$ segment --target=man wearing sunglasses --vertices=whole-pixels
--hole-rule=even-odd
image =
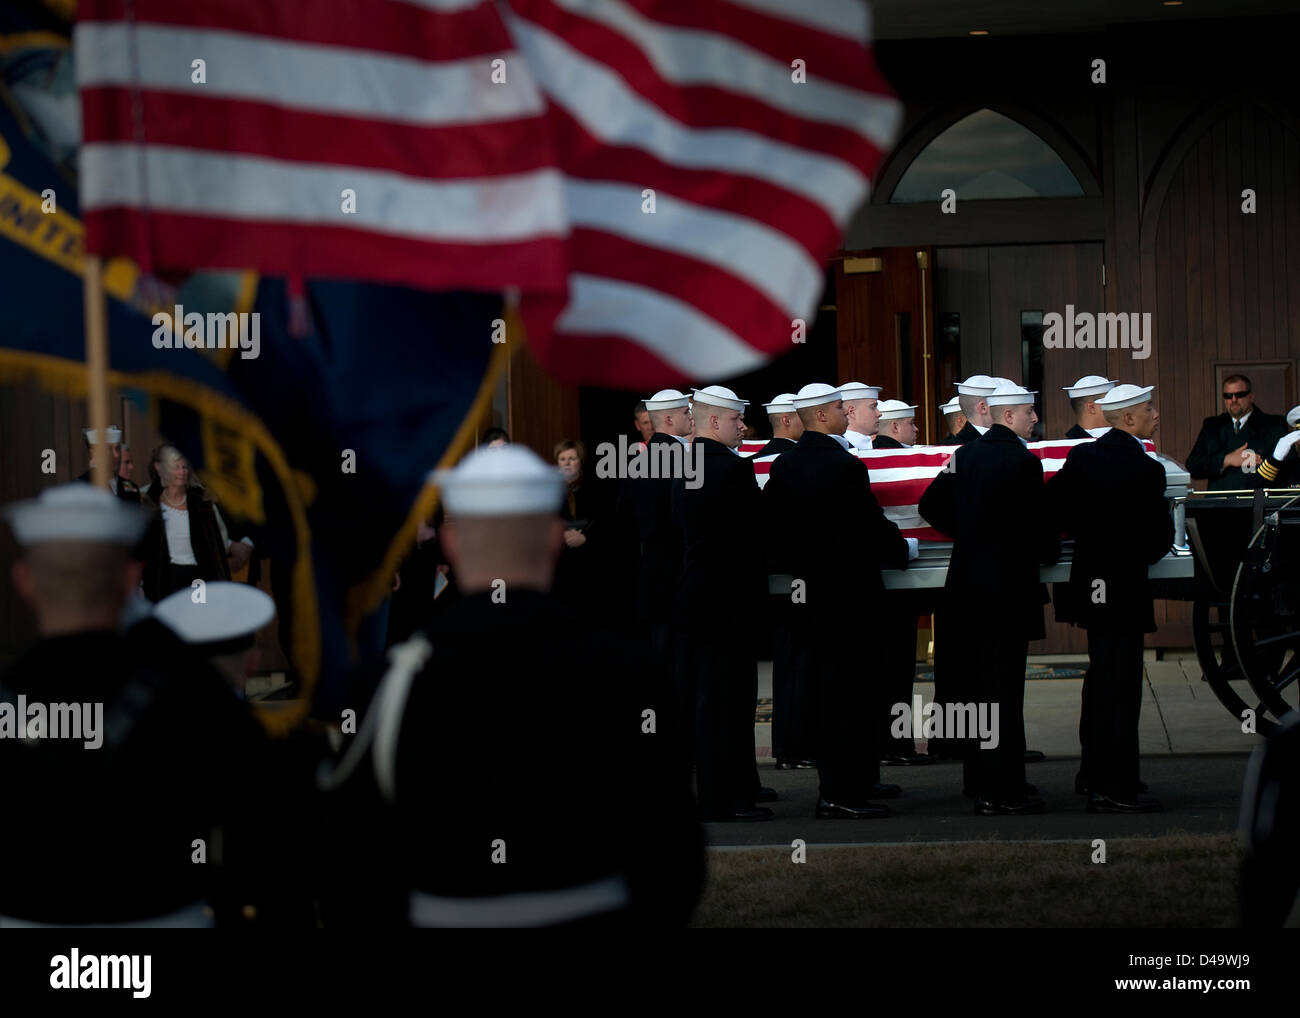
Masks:
[[[1251,380],[1244,375],[1234,374],[1223,381],[1222,392],[1225,411],[1217,416],[1206,418],[1194,447],[1186,462],[1191,478],[1208,480],[1208,490],[1245,490],[1257,486],[1256,469],[1288,429],[1284,418],[1269,414],[1255,407]]]

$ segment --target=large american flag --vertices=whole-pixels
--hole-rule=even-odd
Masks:
[[[950,537],[930,527],[917,511],[917,506],[924,492],[958,446],[916,446],[911,448],[854,451],[869,471],[872,492],[888,517],[898,525],[903,535],[927,541],[950,541]],[[1062,468],[1071,448],[1094,439],[1030,442],[1027,448],[1042,460],[1045,481]],[[755,474],[760,487],[765,486],[772,463],[779,454],[753,458]],[[762,441],[744,441],[739,449],[742,455],[753,457],[766,443]],[[1149,454],[1155,451],[1154,442],[1143,440]]]
[[[812,320],[825,266],[900,124],[900,107],[872,61],[866,4],[850,0],[81,0],[73,45],[85,119],[80,188],[90,253],[132,256],[148,270],[248,267],[268,274],[365,279],[435,289],[517,290],[530,342],[544,364],[562,379],[642,389],[682,378],[717,378],[744,372],[791,348],[794,319]]]

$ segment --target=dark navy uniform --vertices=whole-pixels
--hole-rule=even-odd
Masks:
[[[972,423],[968,420],[963,426],[956,436],[948,435],[938,444],[945,445],[964,445],[976,441],[981,437],[981,433],[976,429]]]
[[[1271,451],[1267,454],[1255,473],[1255,487],[1268,488],[1280,488],[1300,485],[1300,445],[1294,445],[1281,461],[1274,458]]]
[[[138,505],[141,501],[141,493],[135,482],[119,476],[112,478],[115,484],[110,483],[110,492],[124,502]],[[77,480],[92,484],[92,471],[88,470],[78,477]]]
[[[636,536],[636,624],[648,657],[642,671],[651,675],[662,688],[655,695],[655,707],[660,709],[661,729],[665,735],[680,743],[684,753],[691,742],[687,733],[675,730],[681,712],[673,710],[675,656],[673,646],[673,610],[681,580],[683,552],[681,536],[672,519],[672,475],[660,477],[627,478],[623,481],[618,504],[618,515],[622,525]],[[677,438],[661,433],[654,433],[647,444],[650,457],[665,463],[674,463],[690,449]]]
[[[19,695],[43,704],[103,703],[100,748],[69,739],[0,740],[0,769],[6,789],[6,809],[22,822],[10,824],[0,844],[0,869],[10,877],[0,884],[0,917],[49,924],[146,922],[191,926],[237,918],[246,903],[264,910],[280,866],[294,864],[267,835],[268,745],[262,730],[216,674],[160,623],[147,619],[125,636],[107,630],[45,638],[20,657],[0,678],[0,701],[17,705]],[[207,862],[192,862],[195,838],[205,841]]]
[[[813,674],[809,657],[793,634],[790,614],[793,607],[789,594],[772,594],[769,599],[772,640],[772,671],[773,705],[771,733],[773,757],[779,766],[813,760],[816,727],[815,704],[810,695]],[[774,436],[753,458],[783,454],[796,448],[796,440]],[[781,573],[783,568],[773,540],[768,539],[765,544],[772,572]],[[768,518],[768,533],[777,534],[782,527],[797,525],[799,521]]]
[[[1067,431],[1064,437],[1070,440],[1079,440],[1092,438],[1088,431],[1076,423]]]
[[[1039,564],[1051,564],[1059,557],[1060,540],[1048,508],[1041,461],[1006,427],[997,423],[984,436],[957,452],[955,470],[940,473],[923,494],[918,510],[930,525],[953,538],[953,549],[945,586],[945,598],[960,614],[950,609],[942,615],[941,640],[953,653],[947,665],[945,697],[955,702],[999,704],[1000,739],[996,749],[967,748],[967,787],[980,800],[1011,805],[1025,798],[1023,700],[1028,641],[1045,636],[1042,606],[1048,598],[1038,576]]]
[[[1187,468],[1191,478],[1208,480],[1208,490],[1227,490],[1250,489],[1257,486],[1255,472],[1247,473],[1239,467],[1223,468],[1223,458],[1244,444],[1263,455],[1272,450],[1278,440],[1289,431],[1284,418],[1266,413],[1255,407],[1239,431],[1235,430],[1231,415],[1226,412],[1205,419],[1193,449],[1187,459]]]
[[[671,476],[629,478],[624,480],[620,496],[621,512],[631,517],[636,529],[639,546],[636,592],[636,616],[639,621],[661,628],[671,621],[672,605],[680,584],[683,553],[680,534],[672,521],[671,505],[673,480]],[[689,448],[676,437],[656,432],[649,440],[648,447],[651,458],[662,457],[664,462],[677,462],[676,457],[689,453]],[[673,447],[681,447],[681,454],[677,453]]]
[[[504,602],[496,603],[491,592],[465,594],[425,632],[389,652],[389,663],[356,738],[335,773],[341,785],[332,813],[340,822],[335,842],[342,852],[326,913],[327,921],[429,926],[527,926],[628,922],[684,924],[695,904],[703,878],[702,841],[686,777],[669,759],[661,735],[646,733],[639,658],[544,593],[510,586]],[[443,780],[448,762],[464,768],[466,780]]]
[[[883,627],[877,651],[880,681],[885,702],[890,709],[896,703],[911,704],[915,677],[917,618],[923,612],[913,591],[899,590],[891,593],[884,601],[879,617]],[[895,762],[902,761],[914,763],[928,762],[928,758],[917,755],[911,727],[900,740],[893,737],[894,722],[892,713],[885,713],[876,720],[881,732],[878,737],[883,757]],[[879,435],[873,439],[873,449],[906,449],[902,443],[888,435]]]
[[[1135,801],[1139,790],[1138,724],[1142,695],[1142,634],[1156,631],[1148,569],[1169,551],[1173,538],[1173,525],[1165,495],[1166,475],[1161,465],[1147,454],[1137,438],[1114,428],[1093,442],[1073,448],[1061,470],[1049,481],[1048,492],[1062,530],[1075,541],[1070,581],[1057,586],[1057,618],[1087,629],[1090,664],[1083,686],[1080,737],[1082,748],[1082,773],[1090,791],[1126,802]]]
[[[818,725],[816,752],[821,782],[821,797],[828,802],[850,806],[869,802],[879,781],[879,761],[882,749],[875,738],[862,738],[863,720],[887,715],[886,692],[849,659],[874,643],[876,614],[853,602],[854,592],[873,588],[884,598],[883,568],[906,568],[909,547],[895,524],[886,518],[871,490],[869,474],[861,460],[844,449],[834,437],[811,430],[805,432],[794,449],[774,461],[764,493],[770,519],[787,521],[781,558],[791,575],[804,582],[804,602],[792,605],[797,644],[814,660]]]
[[[763,553],[762,504],[752,462],[715,440],[696,437],[692,446],[702,446],[702,484],[689,489],[682,477],[673,481],[672,514],[684,542],[683,576],[677,603],[677,670],[680,701],[689,714],[694,704],[695,734],[694,756],[701,808],[706,816],[721,816],[752,808],[760,788],[755,760],[754,722],[757,693],[757,658],[752,639],[742,623],[762,613],[767,587]],[[725,618],[716,617],[720,606],[725,606]]]
[[[757,459],[772,455],[777,455],[788,451],[794,448],[796,441],[788,438],[780,437],[772,437],[751,459]]]

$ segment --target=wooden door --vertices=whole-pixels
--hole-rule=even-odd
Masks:
[[[848,251],[835,265],[838,367],[839,382],[856,381],[881,387],[883,399],[901,399],[918,407],[916,418],[922,443],[937,440],[933,399],[935,384],[933,253],[929,247],[909,247]]]

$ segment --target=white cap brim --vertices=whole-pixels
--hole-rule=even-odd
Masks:
[[[1081,378],[1076,385],[1062,388],[1071,399],[1075,398],[1105,394],[1119,384],[1117,380],[1104,380],[1085,383]]]
[[[842,399],[841,393],[836,389],[828,393],[795,398],[793,402],[796,409],[805,409],[836,402]]]
[[[192,588],[186,587],[161,600],[154,608],[154,617],[174,631],[184,643],[197,645],[221,643],[253,635],[275,617],[275,602],[262,591],[247,584],[225,581],[212,581],[205,584],[203,603],[194,603]]]
[[[16,503],[6,508],[4,513],[20,546],[59,541],[82,541],[113,544],[131,547],[138,542],[149,522],[149,515],[138,506],[124,502],[107,491],[81,481],[48,489],[36,498]]]
[[[743,411],[748,405],[748,401],[705,392],[701,390],[693,390],[692,398],[694,403],[738,411]]]
[[[1131,385],[1122,385],[1112,389],[1107,398],[1096,401],[1097,406],[1105,411],[1122,409],[1148,402],[1155,386],[1138,387]],[[1114,401],[1109,396],[1115,396]]]
[[[689,397],[675,390],[660,390],[655,396],[645,400],[644,404],[647,410],[654,411],[682,408],[689,406]]]
[[[499,516],[549,514],[558,511],[566,492],[566,483],[561,472],[521,444],[494,448],[484,448],[471,453],[456,468],[435,470],[430,477],[440,488],[443,501],[449,514],[467,516]]]
[[[862,399],[879,399],[882,388],[854,382],[844,384],[839,387],[840,397],[846,401],[852,401]]]

